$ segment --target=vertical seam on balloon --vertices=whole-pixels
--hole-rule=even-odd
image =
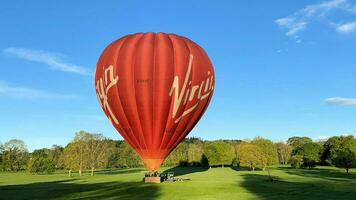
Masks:
[[[116,41],[114,42],[112,42],[106,49],[112,48],[112,50],[115,50]],[[107,57],[111,57],[106,55],[108,54],[104,54],[105,50],[104,51],[102,54],[105,58],[106,59],[101,59],[101,58],[98,60],[107,60]],[[119,130],[123,130],[122,129],[120,124],[116,124],[112,123],[114,127],[118,126]],[[129,140],[130,139],[131,141],[131,138],[126,135],[129,135],[124,132],[126,131],[122,131],[124,136],[125,134]],[[120,44],[120,48],[122,46],[123,42]],[[106,113],[106,112],[103,108],[105,115]]]
[[[174,137],[173,136],[177,136],[178,135],[177,139],[178,139],[182,138],[180,136],[182,135],[178,134],[176,134],[176,130],[179,126],[182,120],[180,120],[177,125],[173,135],[171,138],[170,139],[167,144],[168,146],[171,142],[173,138],[174,140]],[[197,107],[196,107],[191,115],[190,119],[189,119],[184,127],[183,132],[181,134],[184,134],[184,129],[185,131],[186,127],[190,120],[194,115],[199,105],[200,101],[199,99],[198,103]],[[189,56],[193,56],[192,53],[191,49],[190,49],[185,40],[183,37],[180,37],[181,41],[182,40],[184,45],[185,45],[189,52]],[[191,71],[192,69],[190,76],[190,80],[192,81],[194,69],[194,59],[193,59],[192,63],[192,67]],[[188,101],[184,106],[183,112],[184,112],[188,103]]]
[[[154,105],[155,107],[155,90],[156,92],[155,76],[156,54],[156,40],[157,35],[158,34],[154,33],[153,54],[153,64],[152,81],[152,85],[153,83],[152,90],[152,103],[151,110],[152,108],[152,113],[151,128],[154,130],[151,130],[151,145],[152,149],[154,147],[153,144],[154,143],[153,136],[155,136],[156,132],[156,129],[154,125],[155,117],[156,117],[155,110]]]
[[[166,134],[167,124],[169,120],[170,113],[172,112],[172,104],[173,94],[170,98],[169,110],[168,115],[166,119],[167,119],[165,123],[164,134],[163,132],[160,144],[159,149],[162,149],[163,142],[166,137]],[[167,34],[168,41],[170,41],[171,46],[173,50],[173,76],[174,78],[174,74],[176,70],[175,71],[176,66],[175,68],[176,63],[175,59],[176,59],[175,53],[175,49],[172,39],[171,39],[169,34]],[[161,157],[162,157],[161,153],[160,156]]]
[[[124,110],[123,109],[123,114],[130,127],[131,134],[132,136],[136,142],[139,149],[141,149],[142,148],[139,141],[136,137],[135,134],[134,134],[131,126],[132,126],[128,119]],[[120,48],[120,49],[117,54],[117,59],[118,59],[121,52],[122,48]],[[126,38],[121,47],[123,46],[124,46],[124,43],[127,42],[127,38],[131,37],[130,36],[132,37],[134,35],[131,35],[128,37]],[[116,88],[118,92],[119,98],[121,99],[120,91],[117,86]],[[120,99],[120,104],[122,109],[123,107]]]
[[[136,138],[132,132],[132,130],[131,130],[131,134],[127,134],[126,131],[125,132],[122,126],[121,128],[122,130],[127,136],[129,138],[133,141],[135,141],[137,147],[140,147],[139,143]],[[123,39],[122,44],[120,46],[115,52],[115,54],[114,54],[116,58],[115,65],[117,62],[118,57],[119,59],[119,54],[120,54],[122,47],[126,41],[128,37],[124,38]],[[118,87],[116,87],[117,93],[118,98],[120,99],[120,92],[119,93]],[[123,115],[128,123],[129,123],[127,118],[125,112],[123,112]],[[121,101],[122,100],[119,100],[119,102],[122,110],[123,107]],[[131,126],[130,123],[129,125]],[[131,129],[131,127],[129,128]]]
[[[134,61],[133,66],[132,81],[134,89],[134,96],[136,108],[135,111],[136,109],[137,116],[139,120],[139,125],[141,130],[141,134],[140,135],[142,136],[145,148],[147,150],[146,138],[145,137],[143,131],[141,120],[138,112],[139,112],[137,108],[138,107],[136,95],[135,78],[135,74],[136,56],[136,52],[138,45],[141,41],[145,33],[142,34],[142,35],[137,41],[134,45],[134,49],[133,52],[134,52],[132,60]]]
[[[163,141],[164,138],[165,140],[165,132],[171,111],[172,98],[169,98],[169,107],[167,108],[171,109],[167,112],[167,114],[162,118],[165,119],[164,125],[166,125],[163,128],[163,134],[161,131],[160,134],[157,136],[160,137],[156,139],[158,139],[159,142],[160,140],[158,147],[157,147],[160,151],[158,155],[159,155],[159,158],[162,158],[163,153],[162,152],[161,146]],[[170,44],[170,46],[169,51],[173,51],[173,66],[167,66],[166,64],[166,68],[171,67],[173,67],[173,71],[174,73],[174,68],[175,64],[174,59],[174,48],[173,43],[169,37],[168,38],[168,34],[163,34],[163,36],[167,39],[166,42]],[[170,72],[168,72],[172,70],[166,70],[166,73],[170,74]],[[168,63],[170,63],[169,60]]]

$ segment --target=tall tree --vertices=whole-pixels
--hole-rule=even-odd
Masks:
[[[166,160],[164,161],[164,165],[169,166],[184,166],[188,164],[188,142],[185,140],[183,140],[168,156]]]
[[[266,165],[262,167],[264,169],[269,165],[277,164],[278,162],[278,157],[276,145],[271,141],[267,139],[261,137],[257,137],[250,143],[257,146],[261,149],[265,156],[267,160]]]
[[[83,144],[79,142],[73,142],[75,141],[71,142],[64,148],[64,149],[62,157],[63,162],[66,167],[66,169],[68,169],[69,176],[71,176],[73,170],[78,170],[81,177],[82,173],[82,172],[84,164],[84,158],[85,154],[83,146],[82,147]]]
[[[296,155],[300,155],[302,157],[303,167],[307,167],[310,168],[315,167],[316,163],[318,163],[320,160],[321,155],[322,151],[322,147],[321,144],[312,142],[304,144],[302,147],[301,147],[297,149],[296,154]]]
[[[29,160],[29,154],[25,144],[22,140],[14,139],[12,139],[4,144],[3,148],[2,159],[2,167],[4,171],[17,171],[26,169],[28,158]]]
[[[121,140],[110,140],[109,138],[108,142],[112,143],[113,148],[110,155],[108,162],[108,168],[117,168],[122,167],[119,164],[120,148],[121,143],[125,142]]]
[[[4,158],[2,158],[4,147],[3,145],[0,141],[0,171],[1,169],[2,163],[2,159]]]
[[[112,149],[116,146],[112,142],[106,139],[103,135],[99,134],[93,134],[83,131],[81,131],[76,133],[74,138],[71,143],[67,145],[67,146],[64,150],[64,161],[66,165],[69,170],[69,173],[74,169],[78,170],[81,177],[83,170],[87,169],[91,169],[91,174],[93,177],[95,169],[102,167],[107,167],[110,158],[112,153]]]
[[[279,163],[285,165],[290,160],[292,151],[292,147],[286,143],[282,142],[280,142],[276,144],[277,148],[278,157]]]
[[[353,167],[356,167],[356,139],[352,136],[339,136],[341,137],[336,137],[330,138],[328,142],[329,146],[331,160],[333,164],[337,167],[341,167],[346,169],[346,173],[349,173],[349,169]]]
[[[41,149],[33,151],[31,155],[31,159],[29,160],[28,167],[29,172],[34,173],[53,173],[55,170],[55,162],[50,156],[50,150],[45,148],[43,149]]]
[[[256,167],[260,166],[262,169],[265,165],[266,167],[267,159],[267,158],[261,148],[254,144],[248,143],[243,143],[239,146],[238,151],[238,159],[240,163],[241,166],[247,166],[251,169],[250,170],[254,171]]]
[[[75,134],[75,135],[74,139],[65,147],[63,155],[63,158],[65,165],[69,171],[69,175],[71,175],[72,170],[78,170],[80,176],[82,176],[83,171],[86,167],[85,165],[87,164],[86,160],[87,152],[87,135],[88,133],[84,131],[80,131]]]
[[[49,155],[48,155],[51,160],[55,163],[55,168],[58,169],[62,169],[64,168],[64,164],[61,158],[62,158],[64,148],[62,146],[56,145],[52,145],[51,149],[49,151]]]
[[[143,164],[139,156],[138,155],[130,145],[125,141],[124,141],[120,144],[118,152],[120,154],[118,155],[119,159],[118,158],[117,165],[120,167],[125,167],[125,168],[142,166]]]
[[[292,145],[293,151],[292,149],[292,154],[295,155],[298,150],[305,144],[307,143],[311,143],[312,141],[312,139],[308,137],[304,137],[294,136],[296,137],[292,137],[287,140],[287,145],[288,143],[291,147]]]
[[[234,151],[234,157],[232,163],[233,166],[239,166],[238,157],[238,151],[239,145],[243,143],[241,140],[226,140],[224,141],[228,143],[233,147]]]
[[[101,134],[87,134],[85,139],[86,143],[87,154],[85,158],[86,164],[90,168],[91,172],[91,176],[94,176],[94,171],[96,170],[94,169],[107,167],[109,159],[113,150],[114,146],[114,144],[108,140]]]
[[[193,166],[197,165],[201,165],[201,162],[203,154],[203,144],[201,143],[189,143],[188,146],[188,150],[187,154],[188,160],[189,165]]]
[[[224,168],[224,165],[231,165],[235,154],[234,153],[234,149],[229,143],[219,140],[218,141],[208,142],[204,145],[204,153],[209,161],[209,165],[212,166],[216,165],[220,165]]]

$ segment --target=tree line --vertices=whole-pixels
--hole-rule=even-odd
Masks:
[[[188,138],[183,140],[171,153],[164,162],[162,166],[199,166],[222,167],[228,166],[235,167],[246,167],[253,171],[257,168],[263,170],[269,166],[278,164],[289,165],[294,168],[312,168],[318,165],[326,165],[340,167],[345,169],[347,174],[351,168],[356,168],[356,138],[351,136],[334,136],[325,141],[312,141],[312,139],[307,137],[291,137],[285,142],[274,142],[266,138],[258,137],[251,140],[223,140],[207,141],[197,138]],[[56,170],[67,170],[70,177],[73,171],[77,172],[81,176],[84,171],[90,171],[92,177],[97,169],[112,168],[125,168],[140,167],[144,166],[140,158],[127,142],[120,140],[114,140],[106,138],[101,134],[95,134],[81,131],[76,133],[71,142],[64,147],[58,145],[54,145],[50,148],[37,149],[29,153],[23,141],[15,139],[9,141],[0,146],[0,169],[3,171],[22,171],[26,170],[32,173],[52,173]]]

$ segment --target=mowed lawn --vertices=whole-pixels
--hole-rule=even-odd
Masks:
[[[330,167],[318,167],[314,169],[291,169],[287,167],[276,166],[271,168],[271,175],[275,177],[276,181],[272,182],[268,181],[268,176],[266,171],[260,171],[252,172],[240,169],[224,168],[211,168],[179,167],[170,169],[166,168],[161,169],[162,171],[166,170],[174,172],[182,177],[186,177],[191,179],[190,181],[178,182],[166,182],[159,184],[146,184],[141,181],[144,174],[144,169],[114,169],[101,171],[91,178],[88,172],[82,178],[76,174],[72,177],[68,177],[64,171],[51,175],[33,175],[24,172],[20,173],[0,173],[0,199],[120,199],[231,199],[296,199],[300,200],[315,199],[356,199],[356,173],[346,175],[343,170]]]

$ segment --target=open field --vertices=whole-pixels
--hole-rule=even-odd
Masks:
[[[313,169],[292,169],[285,167],[280,167],[276,166],[270,170],[272,175],[278,180],[274,182],[268,181],[267,172],[263,171],[250,172],[250,171],[227,168],[214,168],[180,167],[169,169],[164,167],[162,170],[175,171],[179,176],[191,178],[191,181],[179,182],[165,182],[161,184],[145,184],[141,182],[144,173],[144,169],[114,169],[101,171],[91,178],[88,173],[81,177],[76,174],[70,178],[64,171],[51,175],[32,175],[24,172],[20,173],[0,173],[0,199],[113,199],[296,199],[300,200],[315,199],[356,199],[356,173],[347,175],[340,169],[328,167],[320,167]]]

